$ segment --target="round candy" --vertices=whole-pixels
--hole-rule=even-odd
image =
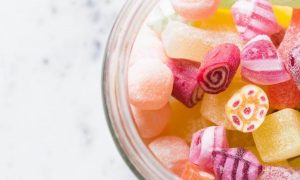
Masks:
[[[173,84],[174,79],[171,71],[166,65],[160,62],[156,61],[148,60],[140,61],[136,62],[133,66],[129,68],[128,77],[128,91],[129,99],[130,103],[140,109],[147,110],[155,110],[160,109],[167,104],[172,92]]]
[[[212,15],[213,15],[217,8],[219,3],[220,3],[220,0],[192,0],[194,1],[188,0],[171,0],[172,4],[176,12],[183,17],[189,20],[199,20],[204,19]]]
[[[268,111],[269,107],[269,103],[268,98],[265,92],[260,88],[254,85],[246,85],[233,95],[230,100],[226,103],[225,109],[227,117],[235,128],[240,131],[245,132],[251,132],[257,129],[263,122]]]
[[[132,105],[132,110],[135,121],[136,124],[140,134],[143,138],[151,138],[156,136],[160,134],[164,129],[169,121],[171,117],[171,109],[169,103],[162,108],[157,110],[140,110],[133,106]]]
[[[156,139],[149,144],[149,148],[155,156],[165,167],[170,168],[178,161],[188,159],[189,149],[189,148],[186,142],[182,139],[175,136],[163,136],[165,137],[160,137]]]

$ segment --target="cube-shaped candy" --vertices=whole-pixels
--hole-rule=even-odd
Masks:
[[[269,115],[266,118],[264,122],[257,130],[253,132],[254,141],[261,157],[264,162],[275,162],[284,160],[300,155],[300,113],[296,110],[287,108]]]

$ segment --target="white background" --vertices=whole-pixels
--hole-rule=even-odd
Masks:
[[[87,180],[120,179],[136,179],[120,157],[109,133],[102,109],[100,79],[102,59],[106,38],[114,19],[125,0],[0,0],[0,180]]]

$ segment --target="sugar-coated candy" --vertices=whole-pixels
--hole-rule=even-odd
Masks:
[[[186,142],[182,139],[178,137],[172,136],[164,136],[156,139],[151,142],[148,146],[151,151],[155,156],[165,167],[170,168],[178,161],[188,159],[189,151],[189,147]]]
[[[218,46],[213,49],[207,53],[199,70],[198,81],[201,87],[206,93],[215,94],[219,93],[223,91],[228,87],[232,80],[239,66],[240,62],[240,51],[238,47],[233,44],[226,43]]]
[[[292,169],[290,168],[279,167],[273,166],[264,166],[263,170],[260,176],[259,176],[258,180],[299,180],[300,178],[300,172]]]
[[[246,150],[242,148],[228,148],[230,149],[225,149],[217,150],[213,151],[213,163],[214,171],[215,175],[218,180],[242,180],[246,179],[251,180],[256,180],[262,171],[262,167],[258,160],[257,159],[251,152]]]
[[[288,71],[289,69],[287,65],[289,61],[290,57],[290,53],[295,46],[300,45],[300,9],[294,9],[292,19],[290,25],[286,31],[284,38],[281,43],[278,49],[280,59],[285,62]]]
[[[212,152],[215,150],[228,147],[228,145],[225,128],[222,126],[213,126],[200,130],[193,135],[190,150],[189,158],[191,162],[197,165],[202,169],[210,171],[214,170],[213,169],[212,156]]]
[[[285,68],[284,63],[279,59],[277,51],[271,40],[268,36],[264,35],[259,35],[252,39],[247,43],[242,51],[241,56],[242,74],[243,78],[253,83],[261,85],[270,85],[279,83],[284,82],[290,79],[289,75]]]
[[[235,128],[240,131],[245,132],[251,132],[256,130],[263,122],[268,111],[269,107],[268,97],[262,89],[254,85],[246,85],[233,95],[228,102],[225,107],[227,117]]]
[[[202,116],[206,119],[220,126],[224,126],[226,129],[233,130],[235,129],[232,124],[227,118],[225,111],[225,106],[228,101],[233,94],[246,84],[246,83],[242,81],[240,75],[239,77],[239,73],[237,73],[230,85],[225,91],[218,94],[204,94],[201,104],[202,104],[201,107],[200,111]]]
[[[186,60],[178,59],[173,59],[168,62],[168,65],[172,72],[173,72],[174,80],[172,95],[174,97],[184,104],[188,107],[192,107],[197,104],[202,97],[203,95],[203,91],[200,87],[197,81],[197,77],[199,66],[200,68],[200,63]]]
[[[132,110],[136,125],[142,138],[151,138],[156,136],[160,134],[164,129],[169,121],[171,117],[171,108],[168,102],[163,108],[156,110],[141,110],[133,106],[132,105]]]
[[[243,43],[239,36],[237,32],[219,32],[197,28],[193,27],[181,22],[175,21],[170,21],[162,33],[161,38],[168,57],[178,59],[185,59],[200,62],[202,61],[205,54],[211,49],[222,43],[232,43],[238,46],[238,47],[242,47]]]
[[[300,92],[300,45],[299,45],[292,49],[292,52],[291,50],[289,58],[288,63],[288,69]]]
[[[292,108],[296,108],[300,103],[300,91],[293,80],[290,80],[285,82],[268,86],[266,92],[269,98],[270,107],[276,109]]]
[[[170,103],[172,109],[172,113],[170,121],[167,126],[163,133],[164,134],[172,135],[180,137],[184,139],[189,143],[191,142],[193,134],[200,129],[210,126],[215,125],[203,117],[201,115],[199,110],[201,107],[201,103],[199,103],[192,108],[189,108],[184,105],[180,102],[175,99],[171,98]]]
[[[260,156],[264,162],[276,162],[284,160],[295,157],[300,155],[300,113],[296,110],[287,108],[276,112],[271,114],[267,116],[264,122],[257,130],[252,133],[257,149],[259,152]]]
[[[217,8],[219,3],[220,3],[220,0],[192,0],[194,1],[186,0],[171,0],[173,6],[176,12],[183,17],[189,20],[197,20],[204,19],[212,15],[213,15]]]
[[[162,62],[149,60],[139,61],[129,68],[128,75],[128,91],[129,99],[130,103],[140,109],[147,110],[156,110],[161,108],[166,105],[171,95],[173,87],[173,83],[174,79],[171,70],[164,64]]]
[[[271,36],[271,35],[280,31],[280,27],[277,22],[272,8],[272,4],[267,0],[237,0],[232,7],[231,10],[236,27],[242,38],[246,42],[255,37],[263,34]]]
[[[182,160],[175,163],[174,164],[171,169],[171,171],[181,178],[183,180],[215,180],[214,175],[208,172],[206,172],[202,170],[196,165],[192,163],[187,160]]]
[[[142,61],[147,60],[156,60],[165,63],[169,60],[165,53],[163,45],[161,41],[154,31],[151,30],[148,26],[144,26],[140,31],[135,41],[131,52],[130,59],[130,66],[131,66],[136,62],[142,60]]]
[[[280,5],[284,7],[287,6],[288,8],[288,6],[296,8],[300,8],[300,5],[298,1],[296,0],[271,0],[272,4],[276,5]],[[237,1],[235,0],[222,0],[220,4],[220,7],[230,8],[232,5],[233,4]]]

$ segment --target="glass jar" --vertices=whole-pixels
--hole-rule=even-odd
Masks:
[[[103,99],[107,122],[116,145],[124,160],[137,177],[141,179],[176,179],[176,176],[171,173],[166,169],[154,158],[141,139],[136,129],[131,112],[127,96],[127,72],[129,59],[132,47],[136,36],[148,15],[152,10],[159,0],[128,0],[121,11],[114,25],[109,38],[104,58],[102,86],[103,90]]]

